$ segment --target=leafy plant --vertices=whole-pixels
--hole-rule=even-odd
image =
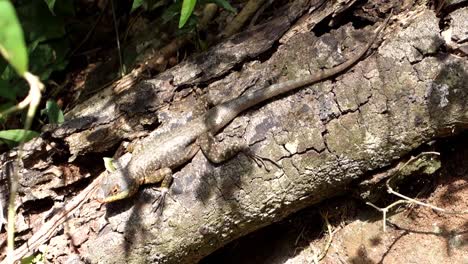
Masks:
[[[2,142],[6,144],[10,147],[12,147],[22,142],[28,141],[33,138],[39,136],[39,133],[35,131],[22,129],[13,129],[11,130],[6,130],[0,131],[0,138]]]
[[[163,16],[163,21],[167,22],[171,20],[175,17],[180,15],[179,20],[179,29],[184,27],[192,16],[194,10],[197,3],[202,4],[211,2],[216,4],[221,7],[231,12],[236,12],[236,9],[231,6],[227,0],[204,0],[200,1],[194,0],[176,0],[165,9]],[[152,10],[158,7],[162,6],[167,5],[167,0],[134,0],[132,7],[132,12],[142,6],[146,10]]]
[[[233,7],[230,4],[227,0],[212,0],[207,2],[212,2],[225,9],[233,13],[237,13],[237,10]]]
[[[0,0],[0,28],[3,28],[0,32],[0,53],[20,75],[23,75],[26,71],[28,67],[28,59],[26,50],[25,43],[23,36],[23,32],[15,13],[14,9],[10,2],[6,0]]]
[[[37,253],[39,254],[29,256],[22,259],[21,259],[20,263],[23,264],[35,264],[46,263],[45,260],[44,254],[42,253]]]
[[[48,100],[46,103],[46,107],[45,108],[41,110],[41,115],[46,115],[49,123],[52,124],[60,124],[64,122],[64,117],[63,113],[60,108],[56,102],[52,100]]]
[[[197,2],[197,0],[183,0],[182,6],[179,23],[179,28],[182,28],[186,23],[192,14],[195,6]]]
[[[16,9],[18,16],[16,19],[15,10],[8,0],[0,0],[0,15],[1,19],[0,26],[0,42],[5,48],[5,50],[9,50],[13,54],[2,54],[6,60],[0,59],[0,95],[2,98],[0,101],[0,108],[6,108],[3,106],[17,103],[17,98],[25,96],[29,88],[21,75],[26,71],[29,63],[30,69],[29,70],[39,76],[40,80],[47,80],[52,72],[64,69],[68,63],[66,56],[69,51],[69,45],[68,40],[64,37],[66,33],[63,18],[64,15],[69,15],[72,9],[66,4],[71,5],[71,0],[55,2],[50,0],[46,1],[25,1],[18,5]],[[11,9],[6,8],[4,4],[9,4]],[[10,60],[14,57],[14,61]]]
[[[8,141],[19,142],[20,146],[17,156],[18,163],[22,159],[23,151],[22,143],[32,137],[37,136],[37,132],[30,131],[32,120],[41,99],[41,92],[44,87],[39,78],[28,71],[28,56],[26,50],[22,29],[20,25],[13,5],[7,0],[0,0],[0,26],[3,26],[0,32],[0,53],[11,66],[1,67],[4,71],[8,67],[14,68],[18,75],[25,79],[29,85],[29,92],[25,99],[17,104],[6,109],[4,113],[14,112],[28,107],[26,118],[24,124],[24,129],[20,130],[0,131],[0,137]],[[18,185],[18,174],[16,170],[10,177],[10,194],[8,206],[7,241],[7,258],[6,262],[13,263],[15,219],[15,203]]]

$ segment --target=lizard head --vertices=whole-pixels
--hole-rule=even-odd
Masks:
[[[96,200],[102,203],[107,203],[112,202],[130,197],[134,195],[137,191],[139,186],[133,178],[129,177],[125,177],[120,170],[118,170],[103,177],[96,196]]]

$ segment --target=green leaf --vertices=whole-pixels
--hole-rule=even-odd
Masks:
[[[15,101],[16,99],[17,94],[14,89],[10,89],[9,84],[7,81],[0,79],[0,97],[2,97],[7,99],[10,101]]]
[[[66,67],[68,61],[66,58],[66,53],[68,50],[67,44],[67,40],[63,39],[58,40],[50,41],[46,43],[42,43],[36,46],[34,50],[30,52],[31,72],[35,73],[43,80],[48,79],[50,75],[53,71],[62,70]]]
[[[36,137],[39,136],[39,133],[35,131],[30,130],[18,129],[14,129],[10,130],[6,130],[0,131],[0,138],[3,139],[15,142],[15,143],[19,143],[23,141],[25,142],[30,140],[31,139]]]
[[[54,8],[56,0],[44,0],[48,7],[51,13],[55,15]]]
[[[70,18],[71,17],[75,17],[75,0],[61,0],[59,1],[55,1],[55,4],[53,8],[55,15],[63,18],[64,17]],[[20,20],[22,19],[20,15]]]
[[[24,258],[20,260],[20,263],[23,264],[31,264],[40,263],[44,263],[44,255],[40,253],[36,255],[37,256],[32,255]]]
[[[116,166],[115,168],[113,161],[115,160],[113,158],[105,157],[103,157],[104,163],[106,170],[106,171],[110,172],[114,172],[116,170]]]
[[[164,24],[165,24],[170,21],[176,16],[180,13],[181,6],[181,1],[177,0],[166,8],[161,16],[163,23]]]
[[[34,257],[36,256],[32,255],[21,259],[20,262],[22,264],[30,264],[35,263],[32,261],[36,258]]]
[[[33,72],[43,80],[47,79],[52,71],[63,69],[66,58],[66,54],[70,48],[70,43],[65,37],[66,32],[65,27],[64,16],[53,16],[50,12],[44,1],[26,1],[22,6],[18,7],[18,14],[21,19],[28,45],[28,50],[31,67],[30,71]],[[68,9],[67,3],[71,0],[63,0],[57,2],[54,7],[57,13],[69,13],[69,11],[63,11]]]
[[[196,0],[183,0],[180,18],[179,23],[179,28],[182,28],[186,23],[192,14],[195,6],[196,4]]]
[[[166,6],[173,0],[147,0],[147,5],[148,3],[147,10],[150,11],[154,10],[159,7]]]
[[[17,98],[26,96],[27,92],[29,91],[29,87],[27,83],[24,79],[20,77],[13,67],[5,61],[3,57],[0,56],[0,69],[2,69],[0,72],[0,96],[8,100],[6,101],[11,101],[17,103]]]
[[[19,75],[23,75],[27,71],[28,67],[28,60],[24,38],[22,29],[17,18],[13,5],[7,0],[0,0],[0,52],[3,56],[15,69]]]
[[[23,5],[17,7],[17,11],[18,15],[21,19],[21,24],[23,27],[25,34],[25,38],[28,43],[29,51],[33,50],[36,45],[41,42],[64,37],[66,35],[64,17],[53,16],[45,2],[35,0],[37,1],[24,1]],[[61,2],[66,0],[62,0]]]
[[[46,108],[41,111],[41,114],[46,114],[49,122],[51,124],[60,124],[64,122],[64,117],[63,113],[55,101],[51,100],[48,100],[46,103]]]
[[[131,12],[132,12],[138,8],[143,5],[144,1],[145,0],[134,0],[132,4]]]
[[[198,17],[194,15],[195,16],[191,16],[186,23],[183,28],[176,30],[175,34],[173,35],[178,36],[182,36],[194,33],[196,32],[197,26],[199,22]]]
[[[211,0],[212,2],[225,9],[231,12],[236,13],[237,13],[237,11],[234,7],[233,8],[227,0]]]
[[[8,116],[9,115],[5,115],[1,114],[2,113],[6,110],[14,106],[15,104],[12,102],[7,102],[0,104],[0,106],[0,123],[4,123],[6,120]]]
[[[37,1],[18,1],[16,8],[17,14],[24,31],[24,37],[27,42],[27,48],[29,64],[28,71],[33,72],[43,80],[47,80],[52,72],[64,69],[68,62],[67,54],[70,49],[69,39],[65,38],[65,26],[64,18],[73,16],[73,11],[72,0],[68,0],[56,1],[54,6],[55,16],[51,14],[48,5],[50,2],[35,0]],[[8,101],[16,102],[17,98],[23,97],[29,89],[28,85],[8,62],[0,56],[0,95]]]

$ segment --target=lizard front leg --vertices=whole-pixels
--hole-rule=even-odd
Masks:
[[[124,168],[120,168],[113,172],[103,177],[96,199],[103,203],[113,202],[119,200],[131,197],[136,193],[141,185],[148,184],[152,184],[161,182],[161,193],[165,194],[170,186],[172,179],[172,169],[182,165],[191,159],[199,149],[199,145],[193,144],[184,148],[176,153],[184,156],[177,156],[176,162],[173,161],[174,156],[160,160],[157,163],[147,159],[147,157],[152,155],[152,153],[140,153],[140,159],[131,160],[129,164]],[[161,162],[164,166],[161,167]]]
[[[171,167],[163,166],[155,170],[150,166],[141,162],[145,168],[138,178],[140,178],[140,185],[147,184],[152,184],[161,182],[161,188],[169,188],[172,181],[172,177],[173,173],[172,169],[176,168],[182,165],[188,161],[193,158],[198,151],[199,150],[199,146],[195,144],[190,144],[190,145],[177,152],[179,162],[174,162],[170,160],[175,158],[171,157],[169,158],[165,158],[163,164],[172,164]]]
[[[173,174],[171,169],[166,167],[167,168],[162,168],[157,170],[153,172],[145,172],[145,176],[141,177],[140,185],[147,184],[152,184],[161,182],[161,187],[169,187],[172,180],[172,174]]]
[[[163,205],[170,186],[172,181],[173,177],[172,178],[173,173],[172,169],[168,167],[163,168],[159,169],[153,173],[145,173],[145,177],[141,177],[145,180],[142,184],[148,184],[161,182],[161,186],[158,188],[162,195],[158,198],[156,206],[154,208],[155,211],[159,209],[159,207]],[[183,163],[191,159],[199,150],[199,146],[195,144],[191,144],[191,145],[184,149],[183,153],[178,153],[184,156],[179,159],[181,163],[173,163],[173,166],[176,167],[180,166]]]
[[[159,188],[158,188],[161,194],[157,199],[158,200],[154,201],[158,203],[154,206],[154,211],[156,211],[164,204],[165,198],[168,192],[170,185],[172,181],[173,177],[172,178],[173,173],[171,169],[166,167],[167,168],[162,168],[153,173],[148,173],[150,174],[145,175],[143,184],[148,184],[161,182],[161,184]]]

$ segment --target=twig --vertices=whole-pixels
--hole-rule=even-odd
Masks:
[[[12,256],[13,262],[22,258],[28,253],[35,250],[41,245],[47,241],[52,237],[59,226],[67,220],[69,216],[73,215],[74,211],[80,207],[89,197],[93,192],[98,185],[101,180],[101,177],[98,177],[87,187],[80,193],[75,197],[68,203],[59,211],[47,222],[43,224],[41,228],[25,243],[14,251]],[[4,260],[0,264],[4,264],[9,263]]]
[[[418,155],[409,159],[404,165],[400,167],[396,173],[389,178],[386,182],[387,192],[396,196],[397,196],[403,199],[395,202],[384,208],[377,207],[377,206],[367,201],[366,204],[382,212],[383,216],[383,232],[386,232],[386,224],[387,212],[393,207],[399,204],[405,203],[412,204],[417,204],[423,206],[428,207],[434,210],[442,212],[448,214],[468,214],[468,210],[460,211],[449,211],[445,209],[426,203],[419,201],[399,193],[393,190],[390,185],[390,181],[396,177],[394,176],[409,164],[414,161],[418,159],[422,156],[431,155],[435,155],[440,156],[440,153],[436,152],[423,152]]]
[[[260,7],[264,2],[266,0],[249,0],[245,6],[227,26],[221,35],[227,37],[229,37],[238,32],[245,23]]]
[[[369,205],[377,210],[381,211],[383,215],[383,232],[386,232],[386,226],[387,212],[393,207],[399,204],[404,203],[410,203],[409,201],[403,200],[399,200],[395,202],[384,208],[382,208],[378,207],[370,202],[366,202],[367,205]]]
[[[118,54],[120,69],[120,74],[122,78],[124,76],[126,71],[123,64],[122,59],[122,54],[120,44],[120,42],[118,30],[117,21],[115,13],[114,5],[114,1],[112,0],[111,1],[111,6],[113,18],[114,30],[116,35],[116,39]]]
[[[412,203],[414,203],[423,206],[428,207],[434,210],[449,214],[467,214],[468,210],[460,211],[449,211],[445,209],[426,203],[419,201],[399,193],[393,190],[390,185],[390,181],[395,177],[391,176],[386,182],[387,192],[391,194],[393,194],[399,197]],[[405,167],[411,162],[421,157],[421,156],[430,155],[436,155],[440,156],[440,153],[436,152],[423,152],[407,161],[398,171],[400,171]]]
[[[7,222],[6,221],[4,217],[3,210],[4,212],[3,205],[1,199],[0,200],[0,231],[1,231],[3,224]]]
[[[24,138],[22,138],[18,149],[16,166],[10,176],[10,194],[8,206],[7,240],[7,263],[14,263],[13,255],[14,251],[14,243],[15,221],[16,212],[15,203],[18,185],[18,173],[23,155]],[[38,77],[28,72],[24,72],[23,77],[28,83],[30,87],[28,97],[19,104],[26,102],[29,104],[18,106],[23,108],[29,105],[25,122],[24,129],[29,131],[34,116],[41,99],[41,92],[45,86],[40,81]]]
[[[13,112],[15,112],[21,110],[25,108],[29,105],[32,100],[31,94],[31,90],[28,95],[22,101],[15,105],[7,109],[0,113],[0,116],[3,117]]]
[[[68,57],[70,57],[74,56],[77,51],[80,50],[82,46],[86,43],[95,31],[96,28],[99,23],[103,17],[104,16],[104,12],[101,12],[101,13],[93,25],[88,31],[86,35],[78,45],[69,53]],[[107,3],[106,6],[107,8]]]
[[[332,227],[328,219],[328,213],[326,213],[320,212],[320,213],[326,224],[329,237],[327,242],[324,248],[321,253],[318,257],[318,261],[322,260],[326,255],[331,245],[332,239],[333,241],[333,236]]]
[[[390,187],[388,187],[388,192],[406,200],[410,203],[414,203],[423,206],[428,207],[434,210],[442,212],[448,214],[468,214],[468,210],[460,211],[450,211],[433,205],[416,200],[401,194],[395,191]]]
[[[328,213],[323,213],[325,212],[320,211],[320,214],[324,220],[327,228],[327,230],[329,237],[323,249],[319,254],[316,254],[314,251],[312,262],[318,264],[320,260],[322,260],[326,255],[331,245],[332,239],[333,241],[333,236],[334,232],[332,231],[332,227],[328,219]]]

